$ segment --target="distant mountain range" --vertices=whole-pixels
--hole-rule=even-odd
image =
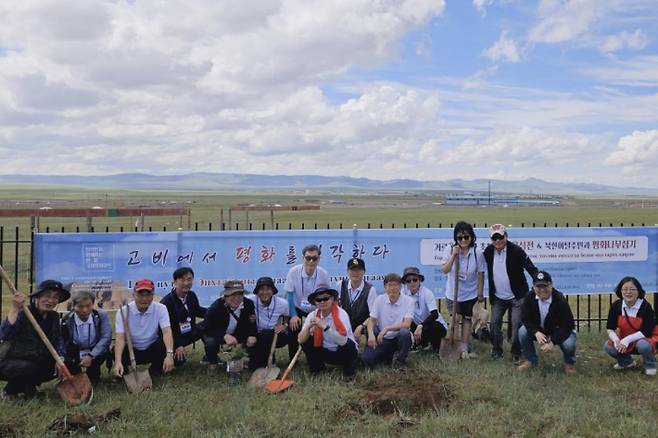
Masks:
[[[490,180],[492,192],[499,193],[573,195],[620,195],[653,196],[658,195],[658,189],[627,187],[618,187],[598,184],[580,183],[563,183],[549,182],[534,178],[515,181],[480,179],[470,180],[456,179],[440,181],[424,181],[408,179],[399,179],[383,181],[371,179],[340,176],[331,177],[308,175],[272,175],[209,173],[197,173],[161,176],[135,173],[126,173],[105,176],[45,175],[0,175],[0,184],[23,185],[51,185],[92,188],[158,190],[268,191],[280,189],[338,191],[349,189],[367,192],[380,191],[409,191],[478,192],[487,191]]]

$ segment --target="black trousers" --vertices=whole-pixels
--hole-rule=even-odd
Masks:
[[[358,351],[356,345],[352,340],[348,339],[345,345],[338,347],[336,351],[332,351],[321,347],[313,347],[313,338],[309,337],[307,341],[301,345],[305,354],[311,373],[319,373],[325,369],[325,364],[341,366],[344,376],[351,376],[355,374],[354,367],[354,363],[358,357]]]
[[[267,366],[267,359],[268,359],[271,346],[274,335],[274,330],[264,330],[258,333],[256,345],[252,348],[252,352],[250,356],[249,368],[252,370]],[[285,331],[277,335],[276,349],[289,344],[289,334]]]
[[[297,330],[293,330],[289,327],[289,333],[288,346],[289,358],[291,361],[297,351],[299,347],[298,340],[297,340],[303,324],[301,322]],[[298,318],[303,318],[308,316],[308,313],[299,308],[295,307]]]
[[[36,387],[42,383],[51,380],[55,378],[55,364],[54,360],[36,361],[7,358],[0,363],[0,380],[8,381],[4,391],[8,394],[15,395],[22,393],[29,397],[36,393]]]
[[[207,361],[211,364],[218,364],[218,355],[220,346],[225,344],[223,337],[215,336],[204,334],[202,338],[205,346],[205,353]],[[246,341],[247,337],[246,335],[242,335],[236,332],[233,335],[241,345],[242,344],[246,349],[251,362],[254,352],[254,347],[246,348]]]
[[[202,340],[203,336],[202,331],[197,327],[196,327],[188,333],[182,334],[175,339],[175,344],[176,348],[180,346],[186,346],[190,345],[199,340]],[[186,362],[186,359],[179,360],[174,357],[174,366],[178,367],[182,365]]]
[[[435,320],[423,325],[421,332],[420,346],[424,347],[430,344],[432,348],[438,351],[440,347],[441,339],[446,336],[447,332],[444,326]],[[417,328],[417,324],[413,321],[410,328],[410,332],[414,333]]]
[[[151,375],[161,375],[163,372],[163,363],[166,356],[166,347],[161,337],[160,337],[144,350],[134,349],[135,358],[137,364],[150,364],[149,371]],[[125,371],[129,371],[130,359],[127,345],[126,344],[122,356],[122,362]]]

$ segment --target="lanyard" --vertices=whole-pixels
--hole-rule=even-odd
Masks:
[[[88,330],[87,331],[87,336],[86,340],[87,344],[87,348],[85,349],[91,349],[91,322],[87,322],[83,325],[86,325]],[[81,342],[80,336],[78,331],[78,327],[77,322],[76,324],[74,319],[73,323],[75,327],[76,335],[77,340],[78,338],[78,342]],[[80,344],[79,347],[83,347]]]
[[[471,250],[469,247],[469,250],[467,254],[466,255],[466,264],[465,269],[461,269],[461,265],[458,273],[457,271],[457,275],[459,275],[461,273],[465,274],[464,275],[464,277],[468,276],[469,266],[470,260]],[[461,256],[461,249],[460,251],[460,258]]]
[[[300,274],[301,283],[302,287],[302,295],[305,295],[304,280],[304,270],[302,267],[302,270]],[[309,294],[313,292],[314,292],[317,280],[318,270],[317,272],[317,268],[315,271],[315,275],[313,277],[313,286],[311,290],[310,289]]]
[[[270,322],[276,309],[276,304],[273,296],[269,302],[271,303],[266,307],[262,306],[260,299],[261,298],[257,298],[256,312],[257,314],[257,328],[260,329],[259,324],[260,326],[260,308],[266,309],[265,315],[267,316],[267,324],[265,328],[269,328]],[[267,310],[271,307],[271,311]]]
[[[358,292],[353,299],[351,297],[350,299],[349,289],[348,292],[348,296],[350,308],[354,305],[354,304],[360,297],[362,293],[365,288],[365,285],[363,285],[363,286]],[[352,283],[347,283],[350,284]]]

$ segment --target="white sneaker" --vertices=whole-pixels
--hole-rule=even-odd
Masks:
[[[645,375],[650,376],[655,376],[657,372],[657,369],[655,368],[647,368],[649,369],[645,369]]]
[[[615,363],[612,368],[615,370],[619,370],[632,369],[636,367],[638,365],[637,364],[634,359],[630,364],[623,366],[618,363]]]

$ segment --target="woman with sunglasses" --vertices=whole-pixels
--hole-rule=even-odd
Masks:
[[[645,292],[639,281],[633,277],[624,277],[615,288],[615,293],[619,299],[610,307],[607,323],[608,340],[604,343],[604,350],[618,362],[612,367],[616,370],[635,368],[637,364],[631,355],[641,355],[643,359],[644,371],[647,376],[655,376],[657,367],[655,355],[656,351],[656,339],[653,335],[656,326],[654,310],[645,298]]]
[[[462,358],[470,358],[475,357],[475,353],[469,353],[472,323],[473,307],[476,301],[483,301],[484,272],[486,268],[483,253],[476,245],[476,237],[472,225],[461,220],[455,226],[453,232],[454,244],[446,247],[441,262],[441,271],[447,275],[446,294],[448,309],[451,315],[453,311],[461,317],[462,329]],[[457,279],[458,285],[457,303],[453,302],[454,296],[454,288]],[[456,259],[460,260],[457,269]]]

